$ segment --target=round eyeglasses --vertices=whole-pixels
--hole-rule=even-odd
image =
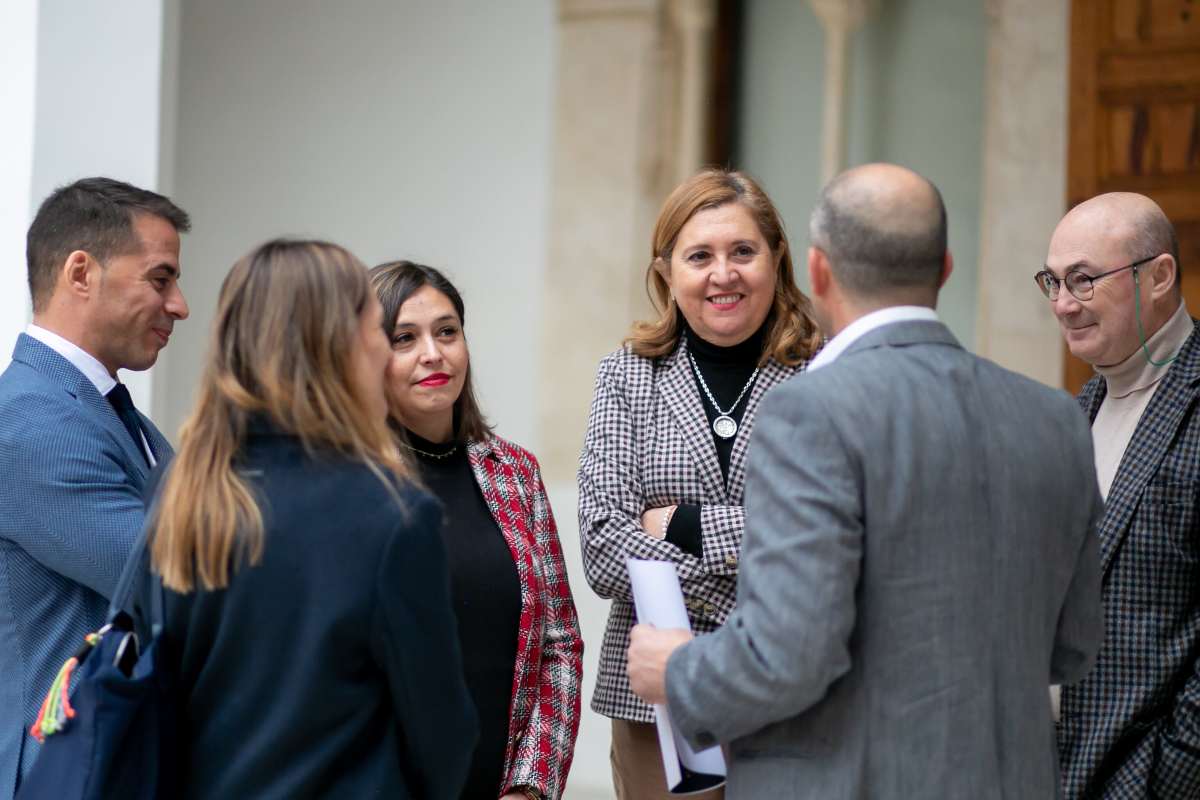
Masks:
[[[1162,254],[1157,254],[1118,268],[1096,275],[1087,275],[1078,268],[1073,268],[1061,279],[1045,268],[1034,275],[1035,282],[1044,295],[1052,301],[1058,299],[1060,286],[1064,284],[1072,296],[1079,300],[1090,300],[1094,294],[1094,283],[1098,280],[1131,269],[1135,270],[1139,266],[1155,259]]]

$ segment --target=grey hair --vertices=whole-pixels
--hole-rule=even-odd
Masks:
[[[1153,257],[1164,253],[1172,256],[1176,265],[1175,287],[1181,285],[1182,269],[1178,240],[1174,226],[1162,211],[1156,207],[1139,214],[1137,219],[1131,221],[1133,230],[1128,244],[1130,258],[1142,258]]]
[[[894,289],[937,288],[941,277],[947,246],[947,216],[940,192],[931,182],[926,181],[937,207],[936,221],[907,230],[884,227],[877,204],[872,202],[868,191],[847,181],[845,174],[830,182],[822,192],[810,219],[810,243],[825,253],[839,282],[847,290],[862,297],[874,297]]]

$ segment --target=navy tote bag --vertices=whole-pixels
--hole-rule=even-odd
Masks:
[[[164,589],[156,574],[150,600],[148,640],[141,649],[131,616],[123,609],[132,608],[132,592],[146,566],[144,535],[125,568],[113,598],[106,625],[91,637],[76,655],[77,682],[68,699],[64,690],[70,674],[55,683],[38,721],[45,740],[30,772],[21,782],[15,800],[156,800],[176,796],[173,780],[177,774],[177,735],[170,674],[160,663]]]

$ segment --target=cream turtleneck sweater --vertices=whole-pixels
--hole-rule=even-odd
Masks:
[[[1106,500],[1124,454],[1142,415],[1172,364],[1157,366],[1150,364],[1140,347],[1122,363],[1113,366],[1095,368],[1107,383],[1107,392],[1092,425],[1096,469],[1102,495]],[[1160,362],[1177,354],[1193,331],[1194,323],[1182,301],[1176,312],[1146,343],[1152,359]]]

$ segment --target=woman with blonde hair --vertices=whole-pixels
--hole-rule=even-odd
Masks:
[[[384,308],[384,323],[393,344],[387,371],[387,390],[398,441],[411,456],[425,484],[447,509],[443,533],[450,561],[451,590],[466,669],[466,682],[479,714],[480,738],[467,774],[462,800],[556,800],[563,794],[579,725],[583,646],[553,514],[536,459],[525,449],[496,435],[481,414],[472,383],[470,354],[464,329],[465,307],[458,289],[437,269],[407,261],[392,261],[371,269],[372,281]]]
[[[795,285],[790,250],[778,212],[759,184],[741,172],[708,168],[681,184],[666,199],[655,226],[646,282],[659,317],[635,324],[624,345],[601,361],[578,475],[580,532],[588,582],[601,597],[612,599],[592,709],[612,719],[611,758],[616,795],[625,800],[668,797],[651,707],[632,694],[626,672],[626,652],[635,619],[626,562],[629,557],[673,561],[679,574],[692,629],[699,635],[721,626],[734,603],[744,520],[743,491],[748,445],[757,407],[766,391],[802,370],[819,346],[820,338],[809,301]],[[721,789],[702,796],[722,797]]]
[[[391,353],[366,269],[352,254],[334,244],[276,240],[258,247],[235,265],[222,285],[210,349],[196,406],[181,431],[180,448],[162,479],[148,536],[149,565],[166,586],[161,659],[175,678],[182,754],[177,796],[189,798],[456,798],[476,738],[476,720],[463,681],[436,503],[415,487],[388,431],[383,375]],[[141,609],[158,584],[146,572],[140,583]]]

